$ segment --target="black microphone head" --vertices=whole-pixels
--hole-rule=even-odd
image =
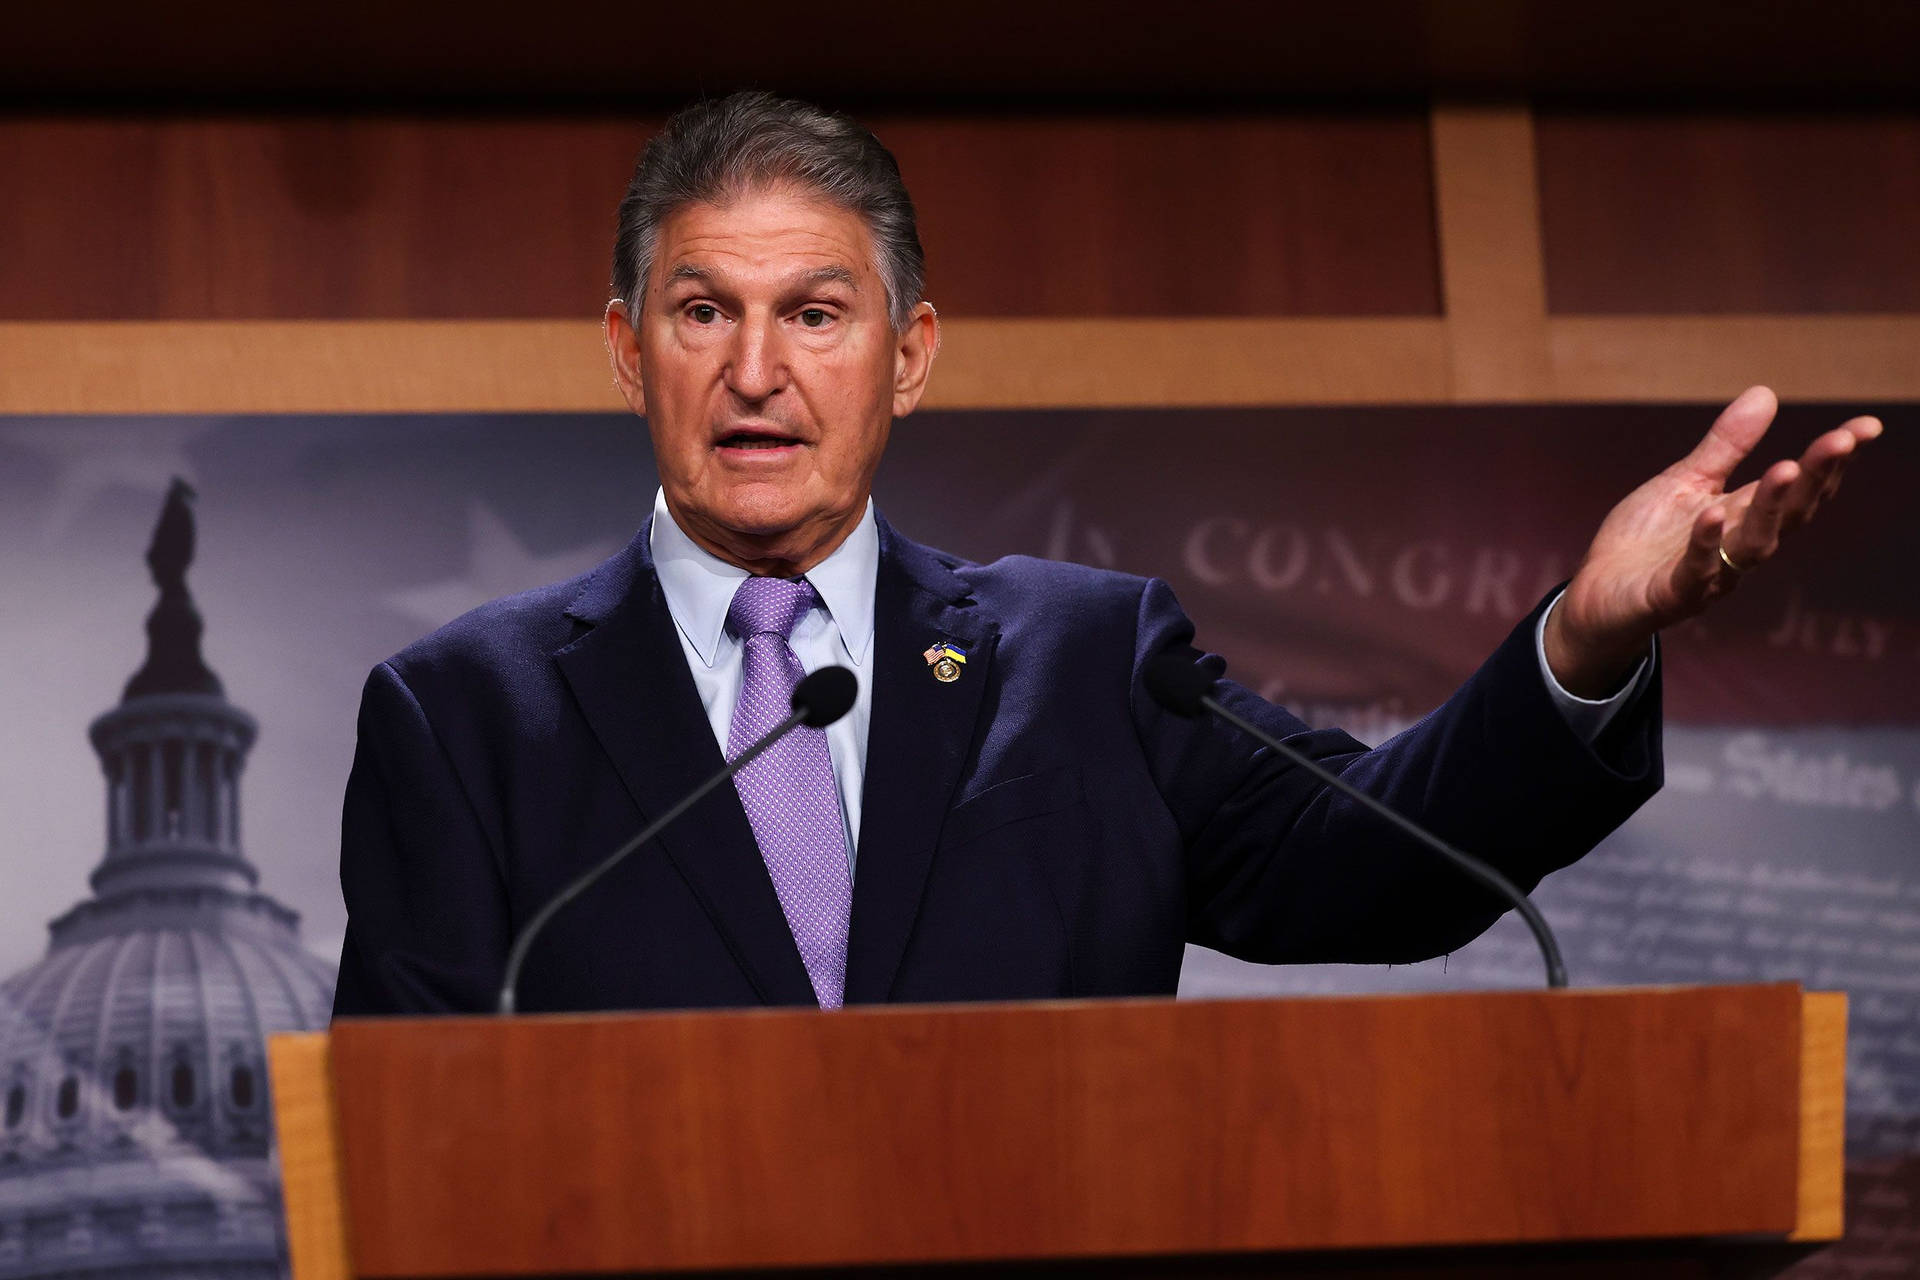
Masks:
[[[1203,714],[1202,699],[1212,694],[1218,681],[1201,667],[1175,654],[1162,654],[1150,660],[1142,671],[1143,682],[1150,695],[1165,709],[1183,717],[1193,718]]]
[[[857,694],[857,680],[849,669],[835,665],[821,668],[805,676],[795,687],[791,701],[792,709],[802,714],[802,724],[819,729],[836,721],[851,709]]]

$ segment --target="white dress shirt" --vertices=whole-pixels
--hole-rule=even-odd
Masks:
[[[805,575],[823,603],[798,619],[787,642],[806,673],[834,664],[847,667],[857,678],[857,695],[851,711],[825,728],[847,839],[850,869],[858,840],[872,694],[871,665],[879,541],[871,498],[860,521],[838,548]],[[717,558],[693,542],[674,521],[661,491],[656,497],[650,543],[656,571],[709,723],[724,758],[743,675],[743,645],[724,626],[735,592],[750,573]]]
[[[823,603],[798,619],[788,643],[806,673],[833,664],[847,667],[857,678],[857,695],[851,711],[825,729],[841,806],[851,869],[858,840],[872,696],[871,667],[879,541],[871,498],[858,525],[840,546],[805,575]],[[655,567],[696,687],[723,757],[743,676],[742,643],[726,631],[725,622],[734,595],[748,571],[722,561],[694,543],[674,521],[661,490],[656,497],[650,544]],[[1590,744],[1646,684],[1653,662],[1644,659],[1621,691],[1606,699],[1588,701],[1565,690],[1550,671],[1543,646],[1546,622],[1559,597],[1542,614],[1535,636],[1540,668],[1550,696],[1574,731]]]

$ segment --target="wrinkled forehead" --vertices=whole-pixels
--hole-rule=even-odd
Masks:
[[[662,219],[652,258],[649,288],[666,288],[682,282],[765,286],[801,283],[836,283],[859,292],[878,291],[879,281],[874,239],[863,217],[843,205],[805,190],[784,186],[751,188],[721,200],[702,200],[681,205]]]

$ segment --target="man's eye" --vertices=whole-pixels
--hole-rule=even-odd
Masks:
[[[830,313],[820,308],[806,308],[800,314],[800,320],[805,327],[820,328],[830,321],[831,317]]]
[[[716,320],[719,314],[716,307],[709,304],[696,304],[688,309],[688,315],[695,323],[703,325],[710,324]]]

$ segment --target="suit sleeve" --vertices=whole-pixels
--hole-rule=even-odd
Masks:
[[[1160,709],[1139,685],[1142,665],[1168,651],[1222,674],[1226,663],[1193,647],[1193,628],[1164,583],[1154,581],[1142,595],[1134,653],[1133,713],[1150,769],[1184,842],[1189,939],[1249,961],[1407,963],[1451,951],[1486,930],[1506,906],[1428,850],[1245,735],[1212,719],[1184,720]],[[1524,890],[1585,854],[1657,789],[1661,779],[1658,673],[1592,744],[1585,741],[1553,704],[1539,671],[1534,639],[1538,607],[1450,699],[1419,723],[1372,750],[1338,730],[1315,730],[1236,683],[1223,681],[1219,698],[1235,711],[1462,850],[1494,864]]]
[[[345,797],[342,824],[341,879],[348,919],[333,1016],[489,1011],[493,1005],[510,937],[510,921],[497,856],[465,788],[414,694],[391,664],[374,669],[362,694],[356,752]]]

